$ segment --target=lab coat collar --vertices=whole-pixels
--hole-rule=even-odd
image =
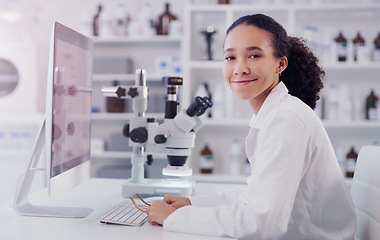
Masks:
[[[279,104],[284,97],[288,95],[288,90],[284,83],[281,81],[276,85],[278,86],[274,87],[264,101],[257,115],[253,114],[249,125],[252,128],[256,128],[260,129],[262,124],[266,117],[270,112],[272,108],[272,106],[275,106]]]

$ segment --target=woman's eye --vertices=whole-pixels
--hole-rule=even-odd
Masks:
[[[249,58],[254,58],[252,59],[257,58],[262,57],[260,55],[256,54],[252,54],[252,56],[251,54]]]
[[[226,62],[227,61],[230,61],[235,59],[236,58],[232,56],[229,56],[225,57]]]

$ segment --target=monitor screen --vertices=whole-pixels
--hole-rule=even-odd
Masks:
[[[54,25],[54,31],[52,40],[49,67],[46,102],[46,142],[47,164],[49,172],[49,187],[50,197],[54,197],[78,184],[85,178],[89,177],[90,144],[91,134],[91,118],[92,56],[93,45],[92,40],[69,28],[57,22]]]
[[[46,97],[46,111],[45,118],[38,133],[31,157],[17,187],[14,202],[14,210],[22,215],[37,216],[78,218],[87,216],[93,210],[89,208],[47,206],[37,206],[30,203],[28,197],[36,171],[45,170],[47,178],[49,194],[51,199],[61,195],[81,183],[89,177],[90,167],[91,111],[92,57],[93,44],[92,40],[69,28],[56,22],[53,27],[52,41],[50,47]],[[43,168],[38,168],[41,154],[44,146],[46,150],[46,163]]]

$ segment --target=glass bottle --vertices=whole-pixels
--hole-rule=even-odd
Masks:
[[[170,5],[171,4],[167,3],[165,5],[165,12],[159,16],[158,24],[157,29],[157,34],[160,35],[168,35],[169,33],[169,27],[170,21],[177,20],[177,17],[170,12]]]
[[[240,140],[236,138],[234,138],[230,146],[229,161],[230,159],[229,171],[231,175],[240,175],[242,166],[241,167],[242,161],[242,157]]]
[[[359,48],[364,46],[365,45],[365,41],[362,37],[359,31],[356,36],[353,40],[354,52],[354,61],[357,61],[358,50]]]
[[[366,119],[369,120],[377,120],[378,118],[378,106],[377,108],[378,102],[378,98],[374,92],[373,88],[370,93],[371,94],[367,96],[366,101]]]
[[[380,61],[380,32],[379,32],[377,37],[374,40],[374,45],[373,60],[376,61]]]
[[[339,32],[338,38],[337,36],[335,39],[335,41],[337,45],[337,49],[338,59],[339,62],[343,62],[347,60],[347,39],[344,37],[342,32]]]
[[[107,97],[106,100],[106,108],[107,112],[116,113],[124,112],[125,100],[125,99],[114,97]],[[119,84],[119,82],[117,81],[113,81],[113,86],[118,86]]]
[[[205,173],[208,174],[212,173],[214,165],[213,156],[213,154],[211,150],[208,145],[207,143],[204,148],[203,148],[201,152],[200,163],[200,169],[201,173]]]
[[[95,15],[93,18],[93,35],[95,36],[99,36],[99,29],[100,19],[100,15],[102,11],[102,5],[98,5],[96,14]]]
[[[351,147],[350,151],[347,153],[346,158],[346,177],[351,178],[354,176],[355,167],[358,155],[354,148],[355,147]]]

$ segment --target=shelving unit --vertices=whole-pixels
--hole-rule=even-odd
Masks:
[[[314,26],[319,28],[321,37],[327,35],[331,39],[335,37],[341,29],[350,41],[356,33],[355,29],[359,29],[369,45],[380,30],[378,23],[380,19],[380,3],[376,2],[355,3],[315,4],[258,4],[253,0],[235,0],[231,5],[219,5],[214,1],[186,0],[182,13],[177,13],[182,19],[184,35],[180,37],[162,36],[136,37],[119,37],[95,38],[94,57],[130,57],[134,63],[133,69],[142,68],[147,70],[147,82],[151,84],[153,92],[155,88],[159,89],[162,74],[156,72],[154,57],[161,54],[168,54],[176,58],[181,62],[184,85],[180,89],[180,107],[185,108],[192,102],[197,86],[206,81],[212,91],[219,84],[223,85],[225,98],[225,117],[221,119],[205,119],[204,126],[197,134],[195,147],[189,160],[195,174],[193,178],[200,181],[213,181],[244,182],[245,176],[228,176],[228,149],[233,138],[239,138],[243,144],[248,131],[251,114],[248,103],[237,99],[226,85],[222,72],[223,58],[222,53],[225,31],[234,20],[243,15],[258,13],[268,14],[283,25],[290,35],[302,36],[305,26]],[[320,63],[326,72],[325,89],[321,91],[324,97],[328,84],[347,84],[350,89],[355,89],[363,100],[371,88],[380,94],[380,62],[358,63],[349,62],[345,63],[324,60]],[[132,113],[105,113],[105,99],[100,92],[100,88],[105,85],[110,85],[112,81],[117,80],[122,84],[133,84],[134,78],[134,73],[125,73],[121,74],[94,74],[94,105],[99,107],[100,113],[93,113],[93,137],[98,138],[104,138],[109,143],[109,133],[121,132],[123,125],[127,122]],[[376,140],[380,140],[380,122],[372,122],[361,119],[351,121],[336,121],[322,120],[335,148],[348,149],[352,144],[359,150],[362,145],[370,144]],[[207,142],[214,152],[215,164],[215,170],[213,175],[205,175],[199,174],[199,153]],[[131,157],[129,152],[107,151],[103,153],[94,153],[92,157],[99,163],[106,164],[114,162],[119,163]],[[210,25],[214,26],[217,31],[213,40],[214,60],[208,61],[205,53],[206,45],[204,36],[200,32]],[[162,120],[164,114],[154,113],[149,113],[157,119]],[[143,49],[145,54],[140,54]]]
[[[356,33],[355,29],[359,30],[366,40],[366,44],[371,44],[380,30],[377,24],[380,20],[380,6],[379,2],[367,3],[305,4],[258,4],[254,1],[241,1],[237,0],[228,5],[219,5],[215,2],[207,1],[187,0],[184,15],[186,19],[184,42],[185,54],[184,64],[185,68],[185,79],[191,79],[186,87],[183,102],[188,103],[192,98],[198,86],[203,82],[207,82],[212,91],[217,84],[224,84],[225,102],[225,118],[216,120],[207,119],[203,128],[198,132],[196,144],[190,159],[193,169],[197,173],[199,169],[198,161],[201,150],[207,142],[214,153],[215,165],[215,174],[199,176],[203,181],[208,178],[212,181],[219,179],[229,179],[229,181],[238,181],[239,177],[228,175],[228,149],[233,138],[239,138],[243,144],[249,129],[248,125],[251,114],[248,104],[241,101],[235,97],[225,84],[222,72],[223,59],[222,55],[223,43],[226,29],[239,17],[247,14],[262,13],[269,15],[282,24],[290,35],[302,37],[305,26],[315,26],[322,30],[320,33],[328,36],[331,40],[336,37],[339,31],[343,31],[350,42]],[[328,61],[321,58],[321,65],[326,72],[325,87],[321,94],[324,98],[328,84],[332,83],[339,84],[347,84],[349,88],[358,91],[363,101],[363,108],[365,103],[365,97],[371,88],[380,94],[380,62],[356,63],[351,62],[339,63],[334,60]],[[350,121],[336,121],[322,120],[335,148],[348,149],[352,144],[358,151],[361,146],[370,144],[374,141],[380,140],[380,122],[373,122],[362,119]],[[205,60],[205,40],[200,32],[209,26],[214,26],[217,32],[214,36],[213,46],[215,59],[211,61]]]
[[[182,47],[182,37],[176,36],[144,36],[134,37],[126,36],[119,37],[94,38],[94,58],[130,58],[133,63],[132,69],[142,68],[146,70],[147,74],[147,84],[149,89],[147,117],[152,117],[159,121],[163,121],[164,115],[163,111],[165,106],[166,88],[161,82],[163,74],[157,72],[156,61],[156,56],[170,56],[180,62],[182,61],[181,49]],[[128,145],[128,139],[122,136],[123,125],[128,123],[130,118],[133,114],[131,104],[132,100],[126,100],[128,107],[127,112],[119,113],[108,113],[105,106],[106,98],[102,96],[101,89],[104,86],[110,86],[113,81],[118,81],[120,85],[134,85],[135,75],[134,71],[127,73],[93,74],[93,104],[99,111],[92,114],[92,137],[95,139],[102,139],[105,143],[105,151],[93,151],[91,155],[92,161],[91,176],[98,176],[99,172],[110,167],[115,166],[125,172],[122,175],[127,179],[130,169],[131,148]],[[160,160],[166,157],[161,154],[154,154],[153,156],[161,166]],[[116,148],[110,145],[115,144],[120,146]],[[158,109],[157,105],[163,105]]]

